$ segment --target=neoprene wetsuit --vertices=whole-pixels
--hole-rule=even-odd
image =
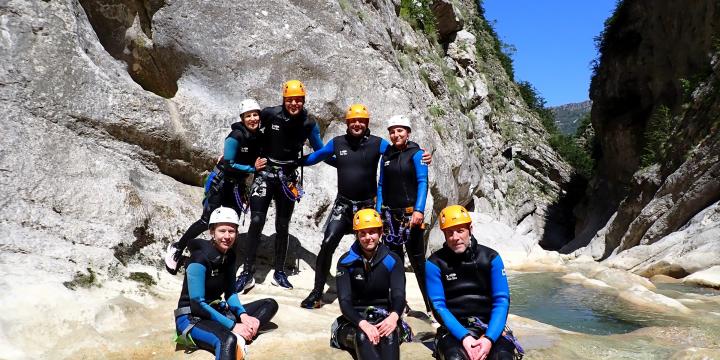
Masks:
[[[509,289],[501,257],[495,250],[481,245],[472,236],[470,245],[463,254],[455,254],[446,244],[426,260],[426,281],[427,291],[432,304],[435,317],[442,325],[436,336],[436,353],[440,359],[467,359],[467,354],[462,345],[462,341],[465,336],[479,337],[483,334],[493,342],[488,359],[513,359],[514,344],[501,336],[505,327],[509,306]],[[472,325],[474,318],[487,324],[487,330]]]
[[[256,175],[250,191],[251,222],[248,230],[243,271],[254,273],[257,250],[271,200],[275,200],[276,219],[275,224],[276,231],[275,240],[275,271],[283,271],[288,247],[289,225],[295,203],[285,195],[280,179],[280,171],[289,182],[297,182],[297,162],[300,158],[303,145],[305,140],[309,140],[311,147],[316,150],[323,146],[318,126],[308,115],[304,108],[296,117],[291,117],[282,105],[263,109],[260,114],[263,146],[262,151],[262,157],[268,158],[268,165]]]
[[[191,251],[191,257],[187,267],[181,294],[176,312],[176,329],[179,335],[186,331],[199,347],[214,353],[217,359],[235,360],[237,350],[237,339],[232,330],[236,323],[240,322],[240,315],[245,313],[258,319],[261,327],[269,322],[278,310],[278,304],[272,299],[257,300],[243,306],[237,294],[232,291],[235,275],[235,253],[231,250],[224,254],[217,250],[210,241],[202,239],[193,239],[188,244]],[[214,305],[210,304],[221,299],[225,301]]]
[[[304,165],[312,165],[335,156],[336,161],[338,193],[331,212],[325,224],[324,237],[316,262],[314,289],[321,294],[332,263],[332,256],[343,236],[352,232],[352,218],[355,212],[364,208],[374,208],[377,189],[376,184],[378,161],[389,145],[387,141],[371,134],[367,129],[362,136],[355,136],[348,134],[335,137],[320,149],[315,151],[306,158]]]
[[[215,175],[208,185],[208,195],[203,207],[201,218],[191,225],[180,239],[176,248],[182,250],[186,247],[189,240],[195,238],[208,229],[209,216],[219,206],[232,207],[238,214],[242,216],[242,204],[237,203],[248,196],[245,183],[249,175],[255,172],[254,164],[260,153],[260,146],[258,132],[250,132],[241,121],[231,125],[232,130],[225,140],[223,158],[213,171]]]
[[[419,226],[409,227],[413,211],[424,212],[428,186],[428,166],[422,162],[423,152],[415,142],[408,142],[406,149],[400,150],[393,146],[388,147],[381,159],[380,174],[378,182],[376,209],[384,220],[385,244],[404,261],[403,240],[412,267],[416,276],[426,307],[426,311],[432,311],[425,286],[425,253],[424,230]]]
[[[343,315],[337,319],[338,325],[336,336],[342,348],[355,353],[358,359],[399,359],[399,333],[400,323],[392,334],[381,338],[378,345],[373,345],[364,332],[358,326],[361,320],[366,320],[372,324],[376,324],[383,320],[385,316],[378,316],[371,312],[366,312],[368,307],[380,308],[389,313],[394,312],[400,316],[403,312],[406,303],[405,296],[405,280],[404,269],[398,256],[392,252],[384,244],[379,244],[375,255],[369,260],[364,258],[357,240],[348,252],[342,255],[337,265],[337,285],[339,306]]]

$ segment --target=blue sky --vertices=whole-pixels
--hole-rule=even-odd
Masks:
[[[484,0],[483,5],[486,11],[486,17],[493,25],[502,41],[514,45],[516,51],[513,57],[516,81],[524,80],[532,83],[546,100],[548,107],[587,100],[591,73],[590,62],[597,57],[593,39],[601,32],[605,21],[615,8],[616,0]]]

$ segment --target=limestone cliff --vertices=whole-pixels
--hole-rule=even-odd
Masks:
[[[592,102],[592,123],[601,147],[598,173],[588,189],[588,201],[575,211],[583,216],[575,240],[563,249],[570,251],[589,244],[583,251],[600,260],[609,258],[613,264],[645,275],[664,274],[680,277],[719,263],[720,246],[716,240],[719,229],[715,205],[720,198],[720,149],[718,129],[718,88],[718,51],[716,35],[720,29],[720,9],[716,1],[699,1],[690,3],[626,0],[621,2],[613,15],[606,23],[606,28],[599,43],[601,55],[590,90]]]

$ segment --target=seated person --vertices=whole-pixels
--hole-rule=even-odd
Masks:
[[[514,359],[515,339],[511,335],[504,335],[510,299],[508,285],[501,256],[494,250],[479,244],[471,234],[472,227],[470,215],[465,208],[459,205],[451,205],[442,210],[439,217],[440,227],[444,234],[446,242],[441,249],[433,253],[426,262],[426,283],[428,295],[436,318],[441,325],[436,334],[436,357],[441,360],[458,359],[480,360],[491,359]]]
[[[400,332],[399,328],[408,329],[406,325],[401,323],[400,316],[406,305],[404,268],[399,257],[386,246],[379,242],[382,232],[382,222],[378,213],[373,209],[362,209],[355,214],[353,220],[353,229],[356,233],[357,239],[348,252],[342,255],[337,266],[337,287],[339,304],[342,314],[333,325],[333,329],[331,344],[335,347],[347,350],[358,359],[399,359]]]
[[[242,305],[236,293],[232,291],[235,278],[235,254],[232,248],[236,240],[239,218],[235,210],[225,207],[218,207],[209,216],[209,229],[211,240],[194,239],[189,242],[191,253],[184,280],[181,294],[175,314],[176,328],[180,342],[196,346],[214,353],[217,360],[243,360],[246,341],[250,341],[257,336],[259,328],[268,323],[278,310],[278,303],[272,299],[263,299]]]

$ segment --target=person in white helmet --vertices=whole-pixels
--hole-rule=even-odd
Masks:
[[[403,115],[395,115],[388,120],[387,127],[391,144],[383,154],[381,161],[380,174],[378,180],[376,210],[381,214],[384,224],[384,243],[404,261],[404,247],[407,253],[424,300],[427,314],[431,315],[431,305],[428,298],[425,283],[425,268],[424,213],[428,187],[428,166],[422,160],[423,151],[419,145],[409,139],[411,132],[411,126],[409,118]]]
[[[258,331],[271,320],[278,310],[278,303],[270,298],[258,300],[243,305],[233,289],[235,278],[235,253],[232,249],[235,242],[239,223],[238,215],[232,208],[218,207],[209,216],[209,232],[211,240],[199,239],[190,240],[191,255],[187,268],[177,308],[174,312],[176,327],[176,342],[192,348],[199,348],[215,353],[216,359],[229,360],[242,360],[246,351],[246,342],[252,340],[258,335]]]
[[[265,167],[267,160],[260,157],[260,140],[258,131],[260,123],[260,106],[254,99],[245,99],[240,104],[240,121],[231,124],[231,131],[224,141],[224,151],[221,159],[206,182],[206,197],[203,203],[203,212],[199,220],[191,225],[177,243],[170,244],[165,255],[166,268],[172,275],[177,272],[182,253],[190,239],[194,239],[207,229],[210,213],[221,205],[232,208],[239,213],[245,213],[249,210],[246,183],[249,176]]]

